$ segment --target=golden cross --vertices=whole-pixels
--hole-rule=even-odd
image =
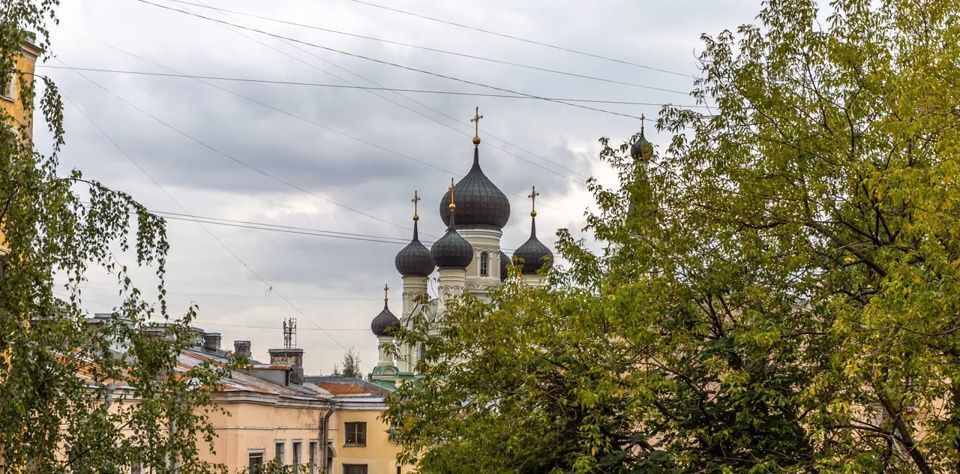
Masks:
[[[478,136],[478,128],[480,119],[484,118],[484,116],[479,114],[479,109],[477,106],[476,108],[474,117],[470,119],[470,123],[471,122],[475,123],[475,136],[479,137]]]
[[[449,209],[454,210],[456,206],[455,205],[455,187],[454,180],[455,179],[451,178],[451,184],[449,189],[450,193],[450,200]]]
[[[535,203],[536,197],[540,195],[541,194],[535,191],[535,186],[533,186],[532,189],[531,194],[527,197],[531,199],[532,207],[531,216],[536,217]]]
[[[386,304],[388,297],[388,295],[387,297],[389,288],[387,284],[385,284],[384,289],[384,300]]]
[[[414,196],[412,200],[410,201],[414,203],[414,210],[415,210],[413,218],[415,221],[419,219],[418,212],[418,203],[421,199],[418,195],[418,191],[415,190]]]

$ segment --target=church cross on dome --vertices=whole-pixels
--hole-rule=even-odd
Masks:
[[[485,117],[479,114],[479,107],[475,107],[475,116],[469,120],[475,124],[475,135],[473,139],[473,143],[478,146],[480,142],[479,133],[478,135],[479,125],[479,121]]]
[[[536,192],[535,187],[535,186],[533,186],[531,192],[527,197],[531,199],[531,216],[535,218],[537,214],[535,208],[535,203],[536,197],[540,195],[540,193]]]
[[[412,203],[413,201],[414,207],[414,211],[413,220],[415,221],[419,220],[418,211],[418,202],[422,200],[421,199],[418,195],[418,191],[415,190],[414,196],[411,200]]]

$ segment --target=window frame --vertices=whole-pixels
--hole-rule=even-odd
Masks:
[[[248,452],[247,468],[247,472],[251,474],[256,474],[260,472],[260,466],[262,466],[264,462],[265,453],[265,449],[249,449]],[[256,464],[252,464],[253,459],[259,459],[259,462]]]
[[[301,439],[294,439],[291,443],[291,464],[292,464],[294,473],[299,473],[301,469],[303,449],[303,443]]]
[[[367,423],[364,421],[354,421],[352,422],[345,422],[344,427],[344,447],[366,447],[366,441]],[[354,428],[354,432],[351,433],[350,428]]]
[[[285,440],[275,440],[274,447],[274,459],[280,461],[278,462],[282,465],[286,464],[285,460],[286,446]]]
[[[0,98],[4,99],[11,102],[15,102],[15,85],[14,81],[17,75],[16,68],[10,72],[9,78],[5,81],[0,89]]]
[[[356,474],[368,474],[368,464],[353,464],[343,463],[342,466],[342,472],[345,474],[355,474],[355,471],[352,469],[361,469],[362,471]]]
[[[319,441],[317,440],[310,440],[308,443],[308,472],[311,474],[316,474],[317,470],[317,466]]]
[[[490,276],[489,261],[490,259],[488,251],[481,251],[480,256],[478,267],[480,276],[485,277]]]

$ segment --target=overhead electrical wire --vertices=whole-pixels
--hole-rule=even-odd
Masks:
[[[619,80],[530,65],[503,60],[419,45],[349,32],[282,19],[259,15],[230,9],[182,0],[166,0],[174,3],[188,5],[267,21],[340,35],[432,52],[482,61],[572,77],[651,90],[670,92],[675,92],[669,89],[626,81]]]
[[[57,69],[119,74],[179,78],[199,79],[237,82],[342,89],[371,90],[380,91],[462,96],[532,100],[541,100],[534,97],[520,95],[441,90],[399,88],[323,83],[303,81],[290,81],[195,74],[179,73],[169,73],[106,68],[57,66],[46,64],[39,64],[37,68],[48,69]],[[678,104],[659,102],[649,102],[603,99],[591,99],[556,97],[548,97],[552,99],[574,102],[660,107],[667,106],[673,106],[685,108],[709,108],[709,106],[693,104]]]
[[[250,164],[205,142],[194,137],[133,103],[77,70],[73,70],[73,72],[118,100],[171,130],[197,144],[248,169],[291,188],[346,210],[398,228],[408,230],[408,228],[338,202],[308,190],[285,179],[274,175],[260,168]],[[408,157],[404,154],[356,137],[357,140],[401,156]],[[437,167],[412,157],[407,158],[426,164],[432,167]],[[57,58],[59,62],[69,67],[66,63]],[[450,171],[439,168],[444,171]]]
[[[363,0],[353,0],[354,2],[380,9],[415,17],[474,31],[531,44],[589,57],[649,70],[695,79],[693,75],[658,67],[651,66],[580,50],[565,47],[532,39],[520,37],[483,28],[476,27],[439,18],[402,10]]]
[[[255,104],[281,113],[288,116],[325,129],[360,142],[444,172],[450,175],[458,175],[454,171],[440,167],[397,151],[338,130],[297,114],[287,111],[232,90],[221,87],[202,79],[196,79],[198,82],[251,102]],[[180,71],[137,54],[79,33],[74,32],[79,36],[140,60],[180,75]],[[238,31],[225,26],[227,29],[266,47],[343,81],[350,82],[349,80],[338,76],[290,54],[280,50]],[[406,106],[375,92],[370,92],[375,95],[396,105],[437,123],[447,128],[451,127]],[[526,162],[578,184],[583,184],[548,168],[542,167],[506,150],[501,150]],[[547,203],[543,203],[544,207],[560,211]],[[516,196],[525,199],[525,196],[517,193],[510,193]],[[313,56],[318,59],[323,60],[321,57]],[[305,53],[314,56],[309,51]],[[336,64],[330,63],[332,65],[339,68]],[[348,70],[343,69],[347,72],[353,74]]]
[[[492,138],[582,178],[583,182],[531,161],[515,153],[488,143],[488,147],[501,151],[522,161],[579,185],[583,185],[589,177],[562,164],[514,144],[486,130],[484,136]],[[301,58],[275,47],[245,33],[244,31],[231,28],[227,25],[219,25],[230,31],[258,44],[339,80],[355,86],[360,85],[349,79],[331,72]],[[350,70],[316,54],[311,50],[307,49],[295,42],[284,40],[279,40],[284,44],[315,59],[325,63],[375,86],[383,87],[383,85],[367,77]],[[464,136],[471,137],[472,135],[438,120],[433,117],[373,90],[367,90],[370,94]],[[393,94],[444,117],[456,123],[466,125],[468,129],[474,128],[469,124],[429,105],[398,92]],[[135,54],[134,54],[109,45],[107,46],[168,70],[172,69]],[[526,195],[514,193],[510,193],[524,200]],[[545,202],[543,207],[556,209]],[[230,13],[224,13],[225,16],[230,17]]]
[[[358,233],[343,232],[312,228],[258,222],[252,221],[228,219],[195,215],[187,213],[176,213],[150,210],[150,212],[166,219],[190,222],[195,222],[229,227],[276,232],[300,235],[322,237],[346,240],[392,244],[397,245],[406,245],[410,242],[409,238],[404,238]],[[422,243],[428,246],[434,242],[428,239],[423,239]],[[504,252],[515,250],[510,248],[503,248]]]
[[[270,294],[258,295],[235,293],[197,292],[189,291],[182,291],[176,288],[165,288],[166,294],[175,296],[188,297],[194,296],[201,297],[231,298],[244,299],[258,299],[271,298]],[[369,298],[354,297],[350,298],[342,297],[302,296],[288,296],[288,298],[295,300],[337,301],[382,301],[382,298],[367,297]],[[88,285],[81,285],[80,289],[88,291],[117,292],[117,288]]]
[[[527,96],[554,103],[616,116],[640,120],[640,116],[633,115],[565,101],[555,100],[502,87],[487,84],[450,75],[435,72],[345,51],[330,47],[266,31],[258,28],[248,27],[224,20],[214,18],[185,10],[162,5],[148,0],[136,0],[136,1],[163,9],[230,26],[258,33],[263,35],[294,42],[343,55],[435,77],[507,93]],[[686,91],[670,90],[669,92],[686,95]]]
[[[97,131],[113,145],[116,150],[136,167],[173,202],[185,212],[189,212],[178,199],[170,193],[157,181],[115,140],[81,108],[60,90],[61,94],[88,122],[92,124]],[[268,291],[276,295],[292,309],[319,329],[323,331],[321,326],[281,293],[276,286],[257,272],[208,228],[201,222],[201,227],[226,251],[251,274],[267,286]],[[329,333],[324,332],[326,336],[346,351],[347,347]]]

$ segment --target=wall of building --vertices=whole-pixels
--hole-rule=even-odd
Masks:
[[[7,85],[0,85],[0,109],[7,115],[11,116],[15,124],[28,125],[28,136],[32,138],[32,109],[27,109],[19,98],[24,85],[21,81],[32,81],[35,68],[35,64],[39,51],[34,45],[24,45],[23,54],[17,59],[16,66],[21,74],[13,79],[13,88],[9,95],[2,95]],[[0,257],[6,254],[8,249],[2,229],[0,229]]]
[[[38,52],[35,47],[31,45],[24,46],[23,54],[17,60],[17,69],[21,74],[13,80],[13,88],[12,93],[8,96],[4,96],[0,93],[0,110],[13,117],[16,123],[30,125],[32,122],[33,111],[26,108],[20,99],[20,95],[24,85],[21,81],[32,81]],[[0,87],[1,92],[6,87]]]
[[[284,442],[284,464],[293,464],[293,443],[298,440],[301,444],[301,464],[307,464],[309,460],[309,449],[311,440],[319,444],[320,434],[320,424],[327,408],[318,404],[312,406],[281,406],[251,402],[227,401],[218,404],[218,407],[224,409],[224,413],[215,412],[211,414],[211,422],[215,429],[217,436],[214,442],[214,451],[205,450],[203,457],[210,462],[224,464],[230,472],[241,472],[248,467],[250,452],[262,452],[264,463],[275,459],[275,447],[277,442]],[[319,467],[321,455],[318,447],[316,454],[316,461]]]
[[[362,409],[340,408],[331,418],[331,444],[336,454],[333,473],[340,474],[344,464],[367,464],[369,474],[397,474],[397,466],[396,457],[400,447],[389,440],[387,430],[387,425],[379,419],[383,409]],[[345,445],[344,431],[347,422],[367,422],[366,447],[354,447]],[[413,472],[412,466],[403,466],[399,472],[406,473]]]

